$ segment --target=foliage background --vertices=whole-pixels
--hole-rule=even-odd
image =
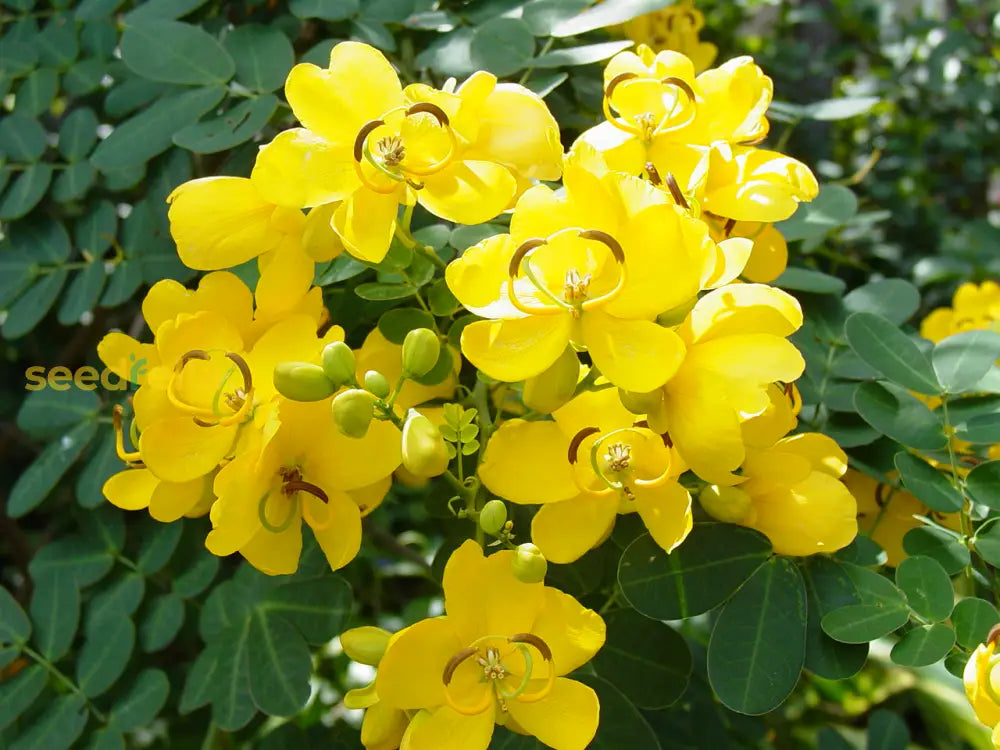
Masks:
[[[267,0],[260,2],[201,0],[5,0],[0,10],[0,318],[0,435],[2,516],[0,520],[0,642],[27,640],[30,651],[0,647],[0,745],[15,748],[100,748],[359,747],[356,720],[338,704],[345,690],[366,680],[331,640],[348,625],[376,622],[393,629],[435,611],[442,561],[463,532],[445,511],[446,492],[393,489],[354,564],[334,577],[314,548],[291,578],[268,579],[234,559],[217,560],[201,547],[207,518],[162,526],[142,514],[125,515],[102,500],[101,483],[117,469],[109,414],[119,392],[24,390],[26,367],[96,365],[95,344],[108,329],[142,332],[139,304],[145,287],[162,278],[190,281],[169,240],[164,199],[174,186],[197,175],[247,174],[257,145],[291,122],[280,88],[293,61],[324,62],[334,42],[350,37],[384,49],[407,79],[441,82],[482,67],[543,93],[564,130],[564,143],[600,118],[600,63],[624,45],[612,31],[568,25],[588,0]],[[719,60],[750,53],[776,82],[771,141],[814,167],[826,185],[818,201],[785,224],[795,268],[778,283],[801,296],[809,322],[795,341],[806,353],[803,423],[838,438],[859,465],[883,473],[896,448],[856,412],[851,394],[860,376],[842,329],[847,312],[870,309],[901,325],[948,301],[957,281],[998,276],[1000,170],[985,157],[997,144],[999,10],[977,0],[741,0],[703,3],[706,38],[720,46]],[[599,748],[778,747],[983,747],[983,737],[944,667],[911,669],[893,665],[883,641],[875,642],[866,666],[851,678],[833,682],[808,669],[781,708],[757,718],[730,711],[713,697],[706,677],[706,646],[717,612],[685,621],[679,632],[654,628],[642,644],[616,635],[650,623],[616,602],[618,558],[641,530],[619,521],[612,543],[551,578],[593,607],[608,606],[612,645],[633,669],[623,678],[613,658],[594,663],[604,709]],[[413,287],[422,289],[437,316],[449,319],[457,307],[429,268],[392,254],[377,270],[344,256],[316,270],[332,314],[356,345],[388,309],[412,304]],[[499,230],[425,225],[417,237],[447,255]],[[281,636],[278,657],[261,651],[261,633]],[[668,2],[605,0],[605,7],[663,7]],[[869,565],[870,549],[857,543],[842,558]],[[276,672],[298,685],[291,693],[267,688]],[[499,732],[494,748],[535,747]],[[974,645],[979,631],[960,631],[957,652]],[[238,271],[252,284],[253,263]],[[642,597],[625,593],[640,612]],[[877,286],[883,276],[906,281]]]

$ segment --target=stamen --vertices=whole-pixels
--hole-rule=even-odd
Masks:
[[[188,362],[194,359],[206,361],[210,359],[210,355],[205,350],[191,350],[182,355],[174,367],[175,372],[180,372]]]
[[[283,492],[287,495],[291,495],[298,491],[303,491],[315,497],[327,505],[329,501],[328,495],[319,487],[314,484],[298,479],[287,481],[283,486]]]
[[[589,436],[600,432],[599,427],[587,427],[579,431],[572,439],[568,451],[568,460],[570,464],[575,464],[578,460],[578,453],[581,443]]]
[[[607,451],[604,456],[605,461],[607,461],[611,470],[615,472],[620,472],[630,467],[632,457],[630,445],[621,442],[609,445]]]
[[[564,283],[563,297],[566,302],[571,303],[579,302],[586,299],[592,276],[589,273],[581,276],[576,269],[571,269],[566,272]]]
[[[989,632],[985,642],[988,644],[996,644],[1000,638],[1000,623],[992,627]]]
[[[621,83],[627,80],[633,79],[638,77],[636,73],[626,72],[618,74],[611,79],[606,86],[604,94],[607,99],[611,98],[616,87]]]
[[[141,462],[141,454],[138,450],[131,452],[126,451],[124,445],[123,414],[124,410],[120,404],[116,404],[113,408],[112,416],[116,442],[116,453],[119,459],[129,464],[133,464],[137,462]]]
[[[885,497],[885,491],[888,486],[881,482],[876,485],[874,496],[876,503],[879,507],[884,507],[888,501]]]
[[[661,186],[663,182],[653,162],[649,161],[645,164],[644,168],[647,174],[649,182],[655,186]]]
[[[673,198],[677,204],[683,208],[688,210],[690,209],[690,205],[680,188],[673,174],[668,172],[666,179],[666,184]]]
[[[376,144],[376,148],[383,160],[384,164],[388,167],[396,167],[402,162],[405,157],[406,151],[403,141],[399,136],[387,136],[380,139]]]
[[[727,238],[731,236],[733,228],[735,227],[736,223],[736,219],[728,218],[723,228],[723,232]]]
[[[356,162],[361,163],[364,152],[364,146],[369,133],[386,124],[383,120],[379,119],[370,121],[361,127],[356,137],[353,149],[353,155]]]
[[[227,352],[225,356],[237,365],[240,370],[244,382],[243,393],[249,395],[253,388],[252,374],[247,362],[239,355],[233,352]]]
[[[428,113],[434,116],[442,127],[450,126],[450,120],[447,114],[439,106],[429,102],[420,102],[413,105],[406,111],[406,115],[409,116],[420,113]]]
[[[660,80],[662,84],[675,86],[683,91],[691,103],[694,103],[696,99],[696,95],[690,86],[682,79],[677,77],[669,76]]]
[[[472,647],[466,647],[452,656],[446,664],[443,672],[442,679],[444,686],[449,685],[456,670],[464,661],[478,653],[476,649]]]
[[[521,262],[528,253],[535,248],[543,246],[547,244],[547,240],[543,238],[531,238],[522,243],[515,251],[510,261],[508,268],[508,274],[511,278],[515,278],[519,274]]]
[[[299,499],[292,496],[288,514],[284,521],[280,525],[275,525],[271,523],[267,516],[267,504],[271,493],[268,490],[260,499],[258,503],[258,515],[261,525],[267,530],[272,533],[281,533],[288,529],[295,517],[298,509]]]
[[[619,242],[611,235],[601,230],[591,229],[578,231],[578,238],[585,239],[595,240],[607,246],[618,263],[625,264],[625,257],[624,252]]]
[[[508,642],[515,644],[520,643],[528,644],[534,646],[542,656],[545,661],[551,662],[552,658],[552,654],[550,649],[546,642],[538,636],[531,633],[522,633],[513,635],[508,638]]]

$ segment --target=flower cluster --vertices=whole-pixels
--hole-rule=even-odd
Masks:
[[[623,24],[621,28],[623,34],[638,44],[645,44],[655,51],[671,50],[681,53],[690,58],[695,67],[696,72],[701,72],[710,67],[715,60],[718,53],[716,45],[700,39],[699,34],[705,24],[704,14],[695,7],[692,0],[681,0],[662,9],[635,18]]]

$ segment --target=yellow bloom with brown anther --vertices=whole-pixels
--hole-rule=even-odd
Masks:
[[[333,48],[328,69],[309,64],[296,65],[288,76],[284,93],[303,127],[285,131],[261,149],[251,179],[265,200],[294,209],[341,202],[332,215],[332,225],[348,252],[364,260],[378,263],[385,255],[395,231],[398,206],[418,202],[437,216],[460,223],[475,224],[487,221],[509,207],[519,191],[517,169],[504,163],[506,157],[538,139],[545,144],[553,144],[554,120],[538,117],[541,101],[521,88],[487,92],[482,82],[475,98],[421,87],[410,87],[404,92],[394,69],[381,53],[367,44],[343,42]],[[451,121],[461,113],[463,124],[482,120],[469,141]],[[521,131],[520,141],[511,137],[517,128],[536,128],[534,135]],[[538,156],[530,149],[514,160]],[[468,101],[473,111],[460,113]]]
[[[512,551],[501,551],[485,557],[476,543],[469,540],[451,555],[444,572],[445,616],[420,621],[394,636],[378,668],[375,684],[380,703],[399,710],[417,711],[400,745],[409,750],[487,750],[496,724],[533,737],[555,750],[585,750],[597,731],[600,708],[597,695],[590,687],[563,676],[588,662],[605,642],[605,624],[598,614],[582,606],[572,597],[541,583],[526,584],[516,579],[511,570]]]
[[[552,413],[553,421],[508,420],[491,438],[478,474],[486,487],[492,492],[518,504],[542,504],[532,523],[532,539],[548,560],[557,563],[573,562],[599,543],[609,534],[619,513],[638,513],[658,544],[669,551],[682,542],[692,526],[690,495],[676,480],[685,467],[659,434],[654,433],[622,405],[615,388],[583,393]]]
[[[776,553],[798,556],[833,552],[848,545],[857,534],[857,502],[840,478],[847,469],[847,457],[832,439],[817,433],[805,433],[783,439],[767,449],[748,449],[742,472],[744,482],[734,487],[709,486],[700,496],[701,504],[709,514],[719,519],[756,529],[768,537]]]
[[[710,66],[717,56],[718,48],[712,43],[700,40],[699,33],[704,26],[704,15],[696,8],[691,0],[682,0],[662,9],[637,17],[622,24],[622,32],[636,43],[646,45],[654,51],[672,50],[682,53],[691,59],[696,71],[701,72]]]
[[[985,643],[979,645],[968,659],[963,674],[963,683],[967,697],[979,721],[993,730],[993,747],[1000,747],[1000,708],[1000,656],[996,652],[998,638],[1000,638],[1000,630],[995,626],[990,632]]]
[[[934,309],[921,323],[920,333],[923,337],[936,342],[954,334],[970,330],[988,329],[1000,331],[1000,284],[992,281],[987,281],[979,285],[969,282],[961,284],[955,292],[951,306]]]
[[[677,372],[664,386],[660,403],[647,415],[651,429],[668,435],[682,458],[699,477],[714,484],[734,485],[740,480],[733,473],[743,462],[746,453],[740,422],[766,410],[771,403],[769,386],[774,383],[791,383],[802,374],[805,364],[801,354],[786,337],[802,326],[802,310],[795,298],[778,289],[758,284],[733,284],[708,293],[700,299],[677,330],[685,344],[686,354]]]

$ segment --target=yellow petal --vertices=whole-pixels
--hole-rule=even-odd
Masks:
[[[277,205],[295,208],[312,207],[344,199],[356,189],[359,184],[350,147],[337,147],[309,130],[301,129],[290,129],[282,132],[260,150],[250,178],[255,188],[264,199]]]
[[[447,266],[445,276],[449,289],[466,308],[475,314],[485,317],[515,317],[520,315],[506,299],[504,291],[508,282],[508,266],[516,248],[509,234],[501,234],[486,239],[468,249]]]
[[[339,204],[332,203],[312,208],[307,215],[301,238],[302,250],[316,262],[325,262],[331,260],[340,255],[343,250],[343,245],[332,226],[332,217]]]
[[[711,291],[699,300],[692,311],[686,324],[690,331],[690,340],[702,340],[740,333],[767,333],[777,336],[787,336],[802,326],[802,312],[798,301],[790,295],[776,288],[761,284],[733,284]]]
[[[361,539],[361,518],[358,506],[346,493],[327,490],[328,502],[324,504],[319,498],[300,492],[301,501],[308,506],[309,512],[307,520],[330,565],[332,570],[337,570],[353,560],[359,550]]]
[[[739,237],[732,237],[718,243],[718,262],[714,273],[709,277],[703,280],[702,287],[714,289],[731,283],[743,273],[753,251],[754,244],[750,240]]]
[[[780,232],[771,225],[767,225],[760,232],[747,233],[746,224],[737,223],[733,230],[734,235],[739,236],[750,237],[753,241],[753,248],[749,259],[743,271],[743,276],[750,281],[760,283],[768,283],[773,281],[783,273],[787,265],[788,257],[787,244]],[[755,228],[758,224],[751,224]]]
[[[579,494],[567,455],[569,439],[555,422],[513,419],[503,423],[498,431],[491,436],[484,459],[478,469],[480,478],[490,491],[516,503],[534,504],[551,503],[567,500]]]
[[[420,204],[439,217],[458,223],[470,225],[482,223],[492,219],[511,205],[517,186],[516,180],[507,168],[496,163],[485,161],[466,160],[461,162],[455,162],[439,172],[423,178],[424,188],[417,193]]]
[[[156,333],[164,322],[171,320],[184,313],[193,315],[199,312],[215,312],[223,316],[241,333],[248,329],[253,315],[253,297],[248,287],[234,274],[227,272],[213,272],[204,276],[199,283],[197,290],[189,290],[173,280],[165,280],[155,283],[147,294],[142,305],[143,315],[150,329]]]
[[[303,251],[296,248],[289,248],[273,254],[261,263],[261,272],[255,292],[258,319],[273,320],[288,314],[298,305],[302,298],[310,289],[315,273],[315,261]]]
[[[368,515],[380,506],[391,487],[392,481],[391,476],[387,476],[372,484],[348,491],[348,495],[356,505],[362,518]]]
[[[599,544],[606,536],[614,525],[619,502],[617,496],[599,496],[591,494],[580,494],[569,500],[543,505],[533,517],[531,527],[531,541],[540,548],[547,560],[553,563],[564,564],[574,562]]]
[[[214,492],[218,499],[212,506],[210,516],[213,528],[206,538],[206,548],[215,555],[222,556],[232,554],[248,543],[262,527],[259,518],[259,501],[268,492],[268,482],[257,477],[255,470],[258,456],[244,452],[220,470],[214,482]]]
[[[113,505],[124,510],[139,510],[149,506],[150,499],[160,481],[147,469],[126,469],[111,476],[103,485],[103,494]]]
[[[638,174],[642,172],[648,159],[645,145],[637,136],[624,132],[608,122],[604,122],[583,132],[576,142],[586,143],[602,153],[609,168],[627,174]]]
[[[451,657],[467,645],[459,637],[450,618],[441,617],[422,620],[400,632],[394,637],[380,662],[376,678],[376,687],[380,700],[394,707],[407,709],[430,708],[444,703],[443,671]]]
[[[239,551],[248,562],[260,571],[268,575],[285,575],[294,573],[297,569],[302,547],[301,512],[296,504],[292,510],[292,519],[286,528],[279,532],[274,532],[262,527]],[[287,510],[282,508],[282,519]],[[279,493],[273,493],[272,498],[276,497]]]
[[[632,426],[637,417],[626,409],[622,403],[615,388],[605,388],[597,391],[585,391],[554,412],[553,417],[566,435],[572,437],[585,428],[596,427],[603,433]]]
[[[831,437],[818,433],[804,433],[783,439],[778,446],[781,450],[791,452],[809,459],[813,468],[838,479],[844,475],[848,468],[847,455]]]
[[[652,537],[665,551],[670,552],[684,541],[692,527],[691,497],[687,490],[676,482],[669,482],[655,487],[634,487],[636,508]]]
[[[149,370],[159,363],[158,352],[153,344],[141,343],[123,333],[114,331],[103,337],[97,348],[98,355],[107,368],[120,378],[140,385],[145,382]]]
[[[551,695],[540,701],[530,703],[513,700],[508,702],[510,714],[520,727],[547,745],[558,750],[585,750],[595,736],[599,720],[600,708],[597,695],[590,687],[571,679],[557,678]]]
[[[173,522],[186,515],[202,500],[207,491],[210,495],[211,485],[208,475],[184,483],[166,482],[160,482],[154,491],[149,503],[149,513],[155,520],[163,522]]]
[[[603,619],[594,610],[584,607],[575,598],[552,587],[544,587],[545,596],[542,609],[530,632],[546,641],[551,650],[556,674],[561,676],[570,673],[589,661],[605,643],[606,629]]]
[[[146,466],[160,479],[173,482],[188,482],[209,473],[217,467],[222,459],[227,456],[234,442],[238,428],[234,426],[216,426],[204,427],[195,423],[192,417],[178,417],[160,421],[148,426],[140,435],[139,448]]]
[[[383,702],[377,702],[366,710],[361,728],[361,741],[367,750],[397,750],[410,721],[404,711],[394,708]]]
[[[462,332],[461,343],[463,353],[476,367],[491,377],[508,382],[516,382],[541,373],[554,363],[564,350],[569,340],[572,318],[568,313],[542,316],[534,316],[518,319],[477,321],[465,327]]]
[[[333,226],[348,252],[355,257],[368,262],[379,263],[385,256],[395,231],[397,210],[399,203],[396,193],[385,195],[361,187],[344,200],[333,215]]]
[[[646,320],[619,320],[599,310],[591,310],[584,313],[581,320],[584,340],[594,362],[604,376],[620,388],[640,392],[647,392],[656,389],[673,376],[684,357],[684,344],[673,331]]]
[[[514,576],[511,567],[513,552],[507,550],[496,552],[485,558],[478,544],[469,540],[451,554],[445,569],[443,583],[446,611],[450,622],[459,635],[460,640],[467,644],[485,635],[507,636],[529,631],[544,601],[543,584],[524,584]]]
[[[413,720],[408,728],[401,745],[401,750],[487,750],[490,744],[494,727],[494,711],[492,707],[488,710],[472,716],[466,716],[456,712],[448,706],[442,706],[431,713],[422,713]]]

